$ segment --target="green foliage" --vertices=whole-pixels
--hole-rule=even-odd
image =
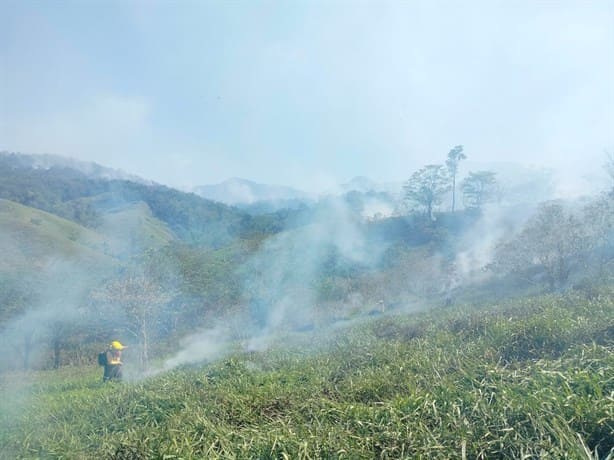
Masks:
[[[103,221],[96,230],[105,237],[105,245],[103,249],[107,253],[123,260],[139,255],[146,251],[157,249],[169,244],[178,238],[166,223],[154,217],[150,208],[143,202],[138,202],[112,208],[105,211]],[[104,197],[96,197],[95,201],[100,205],[100,200]]]
[[[603,277],[614,262],[614,194],[610,193],[598,197],[587,204],[583,210],[583,226],[587,241],[590,257],[594,261],[597,268],[597,276]]]
[[[21,166],[16,159],[10,156],[0,155],[0,198],[18,202],[26,206],[37,208],[76,222],[88,227],[95,227],[99,222],[100,217],[96,210],[86,202],[78,199],[85,196],[89,196],[104,191],[104,182],[88,180],[84,175],[72,169],[55,167],[49,169],[25,167]]]
[[[603,458],[614,455],[613,344],[614,299],[610,290],[592,302],[574,294],[530,299],[480,309],[467,307],[373,320],[333,336],[315,332],[264,353],[236,354],[223,361],[175,371],[140,382],[102,385],[95,367],[26,374],[3,374],[0,386],[2,393],[0,444],[0,458],[289,458]]]
[[[74,169],[53,167],[48,169],[30,167],[21,165],[16,157],[0,155],[0,197],[52,213],[91,228],[96,228],[104,223],[105,213],[111,209],[139,202],[145,203],[154,217],[164,222],[180,238],[184,241],[218,247],[229,243],[240,234],[248,231],[240,225],[245,214],[233,208],[206,200],[196,195],[182,192],[160,185],[150,185],[124,180],[107,180],[92,178]]]
[[[404,200],[409,209],[413,209],[417,207],[421,208],[429,219],[433,218],[434,207],[440,204],[444,194],[450,190],[450,181],[445,168],[441,165],[428,165],[413,174],[404,186]]]
[[[95,279],[98,296],[75,295],[75,306],[89,306],[87,319],[44,316],[46,332],[19,330],[21,345],[5,355],[28,362],[35,341],[45,341],[46,369],[69,363],[76,366],[45,372],[5,373],[0,376],[0,458],[442,458],[603,457],[611,453],[614,412],[612,371],[613,313],[611,288],[594,285],[587,270],[581,293],[568,292],[564,297],[543,297],[481,308],[467,306],[412,315],[400,313],[402,304],[420,308],[441,303],[455,277],[454,259],[464,231],[475,221],[476,213],[443,213],[435,223],[415,215],[366,224],[368,248],[390,243],[380,264],[365,267],[331,247],[302,248],[306,238],[291,239],[291,244],[306,250],[289,251],[266,240],[271,235],[308,222],[314,209],[254,216],[170,189],[122,181],[99,181],[59,169],[24,172],[0,169],[9,180],[0,189],[8,197],[71,218],[73,222],[14,202],[0,200],[3,257],[0,261],[0,323],[5,324],[34,304],[55,311],[44,296],[47,285],[52,293],[74,291],[81,271]],[[288,323],[305,328],[276,339],[274,348],[262,353],[229,352],[225,361],[184,369],[123,385],[101,385],[99,368],[90,367],[100,346],[112,333],[130,331],[141,347],[131,347],[134,359],[141,352],[176,351],[177,338],[221,319],[249,316],[251,296],[259,301],[258,287],[274,293],[289,276],[302,282],[290,283],[287,299],[308,308],[297,308]],[[605,280],[612,260],[611,199],[610,195],[587,206],[581,220],[557,205],[546,205],[499,257],[508,271],[536,276],[545,273],[553,285],[564,286],[579,263],[599,254]],[[450,184],[443,166],[431,165],[413,175],[405,189],[408,203],[423,209],[430,218]],[[482,288],[490,300],[521,291],[518,285],[497,283]],[[70,262],[74,272],[45,273],[58,256]],[[353,194],[345,198],[358,214],[362,209],[364,196]],[[294,254],[309,254],[320,250],[312,268]],[[277,262],[283,265],[278,277],[264,277]],[[465,158],[459,145],[449,161]],[[240,331],[232,337],[250,338],[250,331]],[[247,286],[250,275],[264,283]],[[474,194],[474,205],[485,201]],[[464,298],[477,297],[467,289]]]
[[[217,249],[202,248],[178,243],[166,246],[158,251],[147,253],[143,261],[150,272],[163,284],[169,289],[176,289],[189,296],[202,297],[211,296],[210,300],[214,302],[229,301],[228,296],[236,296],[238,292],[233,289],[232,293],[227,289],[236,288],[240,281],[236,273],[237,268],[258,248],[258,243],[252,244],[239,241],[232,245]]]
[[[104,264],[112,261],[103,254],[103,249],[105,238],[96,232],[54,215],[21,205],[17,203],[0,199],[0,224],[3,237],[0,241],[1,248],[5,256],[0,263],[0,269],[13,270],[20,267],[39,268],[44,260],[60,256],[69,259],[87,261],[92,264]]]
[[[497,192],[497,188],[496,173],[491,171],[478,171],[476,172],[469,172],[468,176],[463,181],[461,185],[464,203],[467,208],[480,209],[486,203],[492,200],[495,196]]]
[[[531,268],[539,268],[545,273],[548,285],[552,289],[565,286],[573,270],[579,263],[580,259],[587,247],[586,229],[574,215],[566,211],[560,203],[547,203],[540,206],[537,213],[533,216],[516,237],[503,243],[498,248],[494,266],[500,270],[521,274],[530,273]]]

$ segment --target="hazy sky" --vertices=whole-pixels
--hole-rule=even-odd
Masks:
[[[363,174],[377,181],[402,181],[423,164],[442,162],[452,146],[462,143],[470,159],[480,161],[509,160],[527,164],[558,166],[573,173],[601,168],[605,150],[614,151],[614,1],[476,1],[301,1],[56,1],[0,0],[0,150],[60,154],[93,161],[177,187],[213,183],[234,176],[311,190]]]

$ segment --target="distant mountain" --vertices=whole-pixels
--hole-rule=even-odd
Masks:
[[[358,176],[328,192],[316,197],[291,187],[260,184],[249,180],[234,177],[219,184],[194,187],[193,192],[204,198],[234,206],[254,216],[277,212],[281,210],[304,211],[310,208],[317,207],[319,202],[329,197],[340,196],[345,198],[352,208],[364,217],[369,219],[386,217],[393,213],[402,184],[398,183],[377,183],[364,176]]]
[[[379,187],[377,183],[368,178],[364,176],[357,176],[353,178],[348,182],[340,185],[342,192],[348,192],[353,191],[362,192],[379,191]]]
[[[283,186],[260,184],[249,180],[238,178],[232,178],[218,184],[198,186],[191,191],[204,198],[234,206],[241,205],[250,205],[261,202],[280,202],[310,200],[309,194],[287,186]]]
[[[384,192],[394,196],[401,192],[402,187],[402,183],[395,183],[391,182],[383,183],[376,182],[364,176],[356,176],[346,183],[341,184],[340,187],[342,193],[355,192],[367,193],[372,192]]]

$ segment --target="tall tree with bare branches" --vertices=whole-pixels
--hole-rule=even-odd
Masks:
[[[126,321],[121,327],[135,338],[138,343],[138,352],[140,364],[143,369],[147,369],[149,365],[149,356],[150,342],[156,326],[161,316],[163,309],[171,300],[171,296],[157,283],[145,274],[139,271],[135,271],[126,274],[107,283],[103,290],[99,293],[98,298],[117,308]]]

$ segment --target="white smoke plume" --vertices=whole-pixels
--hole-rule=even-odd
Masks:
[[[283,232],[267,240],[259,251],[240,269],[244,280],[244,295],[249,306],[248,318],[233,318],[210,329],[186,338],[180,350],[167,360],[155,373],[168,370],[180,365],[213,360],[225,355],[239,343],[246,351],[261,351],[267,349],[273,341],[290,330],[313,327],[317,320],[317,310],[318,282],[328,257],[333,253],[352,262],[367,265],[376,262],[379,253],[367,248],[359,217],[351,213],[346,204],[341,198],[328,198],[321,202],[316,215],[309,224]],[[237,337],[236,328],[242,328],[241,337]],[[239,326],[230,327],[233,322]]]

